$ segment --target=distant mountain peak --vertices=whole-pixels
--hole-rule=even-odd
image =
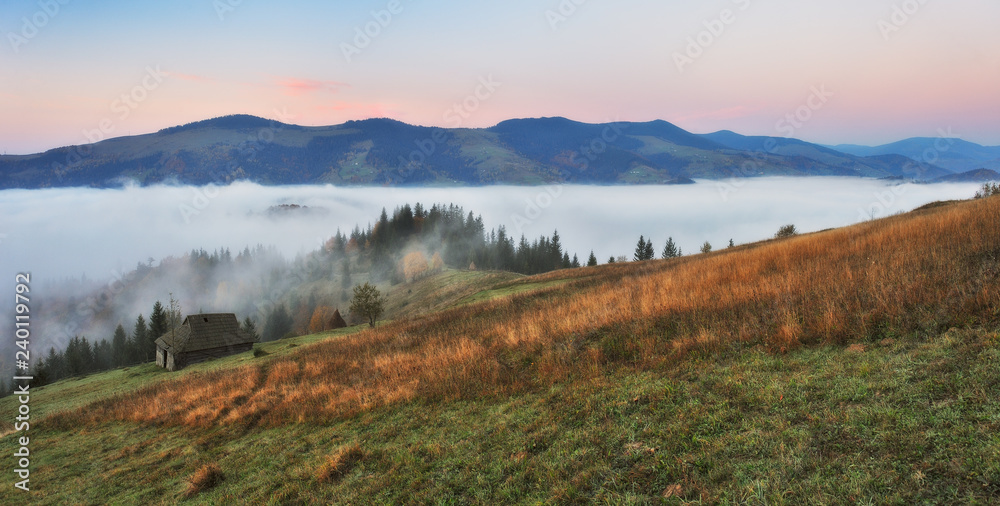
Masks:
[[[297,126],[281,123],[277,121],[247,114],[232,114],[194,122],[178,126],[161,129],[157,134],[168,134],[204,128],[238,129],[253,129],[279,126],[293,128],[301,128]]]

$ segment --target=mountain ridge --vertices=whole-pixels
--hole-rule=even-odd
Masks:
[[[92,144],[55,148],[42,153],[0,156],[0,188],[113,187],[126,183],[145,185],[169,182],[184,184],[223,184],[237,180],[249,180],[268,185],[299,184],[372,185],[404,186],[579,183],[584,184],[676,184],[698,179],[768,176],[824,176],[891,177],[928,181],[960,172],[941,164],[912,159],[920,143],[881,149],[871,148],[870,155],[859,155],[797,139],[742,135],[727,130],[706,134],[695,134],[663,120],[640,122],[584,123],[561,117],[508,119],[488,128],[446,128],[412,125],[390,118],[374,118],[324,126],[303,126],[242,114],[218,117],[166,128],[153,133],[104,139]],[[983,163],[982,168],[990,168],[992,149],[956,140],[957,148],[941,158],[954,165]],[[859,146],[847,149],[862,153]]]

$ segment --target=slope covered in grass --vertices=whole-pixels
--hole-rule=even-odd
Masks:
[[[999,397],[997,324],[1000,319],[1000,198],[943,205],[857,226],[679,259],[561,271],[518,281],[533,288],[317,343],[300,352],[199,374],[198,381],[162,381],[53,415],[38,422],[39,497],[51,501],[176,500],[207,462],[218,462],[223,479],[192,497],[206,501],[254,498],[281,502],[466,499],[476,502],[602,500],[802,503],[1000,500]],[[109,487],[84,487],[92,472],[110,477]],[[0,449],[13,451],[14,443],[5,436]],[[94,455],[85,466],[77,455]]]

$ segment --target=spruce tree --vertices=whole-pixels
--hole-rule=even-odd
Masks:
[[[256,329],[256,325],[249,315],[247,316],[242,325],[242,331],[252,338],[254,342],[260,342],[260,336]]]
[[[48,374],[48,382],[54,382],[65,377],[65,357],[63,353],[56,351],[54,347],[50,347],[48,355],[45,360],[46,366],[46,370]]]
[[[100,371],[109,370],[116,366],[114,364],[112,346],[105,338],[94,344],[93,348],[94,362],[92,371]]]
[[[571,263],[571,267],[573,268],[577,268],[581,267],[578,257],[576,254],[574,254]]]
[[[155,354],[155,340],[163,334],[155,334],[151,328],[148,328],[145,319],[141,313],[137,318],[132,332],[131,347],[132,351],[129,358],[128,363],[139,363],[147,361]]]
[[[128,337],[124,328],[120,323],[116,328],[114,332],[111,344],[111,349],[112,363],[114,367],[118,367],[128,364],[130,357],[130,351],[128,348]]]
[[[640,261],[649,260],[654,257],[654,251],[651,240],[647,242],[641,234],[633,256],[634,261]]]
[[[149,330],[150,338],[154,340],[165,334],[169,329],[168,316],[162,305],[159,301],[156,301],[153,307],[149,322]],[[143,344],[136,343],[145,349]]]
[[[552,261],[552,266],[542,266],[544,270],[551,270],[568,267],[568,256],[563,253],[558,232],[559,231],[555,230],[550,243],[550,253]]]
[[[680,256],[680,251],[677,247],[671,236],[665,245],[661,256],[663,259],[667,259],[674,258]]]
[[[596,257],[593,251],[591,251],[588,259],[587,266],[590,267],[597,266],[598,262]]]
[[[635,261],[643,261],[646,249],[646,244],[644,236],[640,235],[640,237],[634,252],[633,259]]]
[[[284,305],[280,305],[271,311],[263,330],[262,337],[262,341],[272,341],[282,338],[292,330],[293,322],[292,318],[288,313]]]
[[[94,370],[95,362],[94,350],[92,346],[85,336],[78,338],[77,352],[76,371],[75,375],[84,375],[89,373]]]
[[[347,300],[347,290],[351,288],[352,285],[351,280],[350,261],[346,256],[341,263],[341,300]]]

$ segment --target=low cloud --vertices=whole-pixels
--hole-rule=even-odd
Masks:
[[[348,188],[328,186],[295,186],[271,187],[242,182],[210,191],[191,187],[166,186],[93,189],[8,190],[0,192],[0,226],[3,276],[30,269],[39,280],[86,276],[92,279],[109,279],[118,271],[131,269],[150,258],[157,261],[201,248],[241,250],[244,246],[271,245],[288,257],[315,250],[339,228],[346,233],[356,226],[375,222],[383,206],[389,210],[406,203],[455,203],[483,217],[487,230],[503,225],[515,238],[523,232],[530,240],[558,229],[566,249],[584,259],[592,248],[602,261],[613,255],[629,255],[640,234],[651,238],[659,249],[669,236],[691,254],[706,240],[720,248],[732,237],[738,244],[770,237],[782,224],[793,223],[803,232],[854,224],[875,211],[875,217],[906,211],[931,201],[972,197],[977,184],[896,185],[881,181],[844,178],[761,178],[744,180],[739,188],[728,188],[724,200],[716,181],[680,186],[566,186],[542,208],[534,209],[532,204],[545,187],[419,188]],[[315,212],[267,213],[270,207],[285,204],[306,205]]]

